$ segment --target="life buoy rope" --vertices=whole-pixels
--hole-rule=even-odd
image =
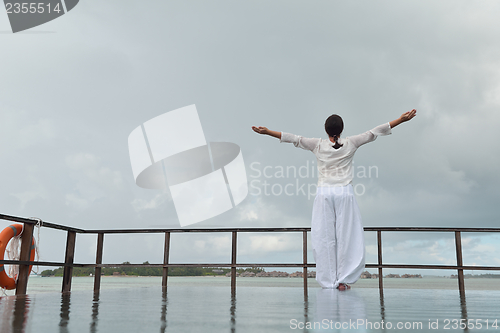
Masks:
[[[5,228],[0,234],[0,260],[4,260],[5,251],[10,240],[14,237],[21,234],[23,230],[23,224],[14,224]],[[5,272],[4,264],[0,264],[0,287],[9,290],[15,289],[17,281],[17,276],[11,277]],[[35,241],[33,237],[32,242],[30,249],[30,261],[33,261],[35,257]],[[31,272],[32,266],[31,264],[29,267],[29,272]]]

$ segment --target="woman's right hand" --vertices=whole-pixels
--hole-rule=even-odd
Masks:
[[[265,127],[261,126],[257,127],[258,126],[252,126],[252,128],[256,133],[263,134],[268,134],[269,130]]]

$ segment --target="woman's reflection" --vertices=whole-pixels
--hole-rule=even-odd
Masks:
[[[319,289],[317,293],[316,304],[316,312],[314,322],[316,330],[322,330],[352,331],[353,327],[360,332],[366,331],[366,326],[361,324],[367,322],[366,307],[363,297],[358,294],[356,290],[339,291],[338,289]]]

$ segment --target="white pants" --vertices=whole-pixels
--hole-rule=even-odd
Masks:
[[[311,231],[313,253],[316,264],[316,279],[322,288],[337,288],[340,283],[352,284],[358,280],[365,267],[365,258],[364,235],[360,212],[353,192],[353,188],[351,184],[340,187],[319,187],[314,203],[313,208]]]

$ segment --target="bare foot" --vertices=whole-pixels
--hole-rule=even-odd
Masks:
[[[348,285],[343,283],[340,283],[338,287],[338,288],[340,291],[344,291],[349,289],[352,288]]]

